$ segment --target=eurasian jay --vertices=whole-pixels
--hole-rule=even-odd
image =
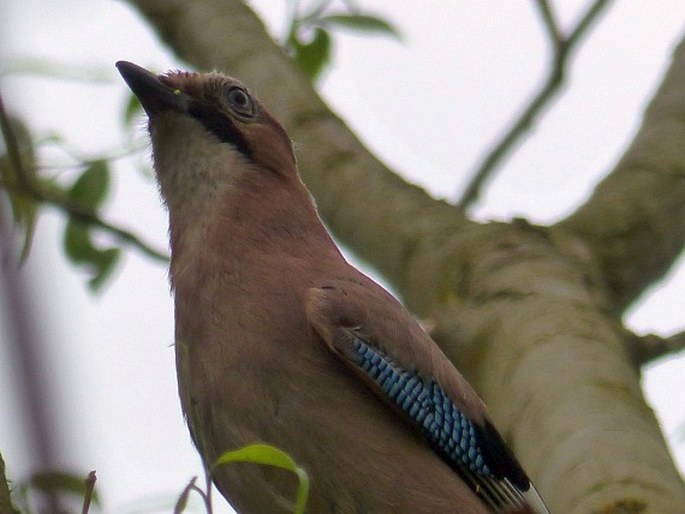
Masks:
[[[193,440],[208,469],[223,452],[261,441],[286,450],[309,473],[312,482],[307,513],[549,513],[537,491],[488,417],[479,397],[408,311],[382,287],[347,263],[319,218],[312,197],[299,177],[290,137],[262,104],[239,81],[217,73],[170,72],[159,76],[129,62],[120,61],[118,69],[148,115],[156,175],[169,213],[171,257],[170,279],[175,295],[175,333],[179,394]],[[240,513],[292,512],[296,486],[294,474],[253,463],[217,467],[212,475],[218,489]]]

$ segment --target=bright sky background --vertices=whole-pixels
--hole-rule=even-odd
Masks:
[[[85,278],[67,263],[61,249],[63,218],[51,211],[40,218],[32,255],[22,272],[33,292],[35,315],[45,342],[46,381],[57,420],[56,435],[63,448],[62,466],[84,475],[95,468],[107,512],[140,512],[144,506],[158,505],[164,513],[190,478],[202,472],[181,416],[174,371],[172,306],[165,268],[134,252],[127,252],[118,271],[102,293],[94,296],[85,288]],[[542,28],[530,1],[423,1],[419,10],[415,0],[359,2],[390,19],[404,34],[404,42],[347,35],[336,36],[334,65],[321,85],[323,95],[379,156],[409,179],[440,196],[454,199],[481,155],[543,78],[549,59]],[[668,64],[671,51],[685,27],[681,0],[634,0],[615,4],[576,54],[565,91],[492,183],[476,213],[483,219],[525,216],[537,223],[553,222],[573,210],[618,157],[638,126],[640,115]],[[27,120],[35,134],[61,133],[78,152],[91,156],[116,150],[130,136],[120,123],[127,89],[113,67],[116,60],[125,59],[158,71],[181,66],[126,3],[100,0],[3,1],[0,26],[0,67],[28,58],[105,71],[109,82],[95,85],[22,74],[3,77],[2,92],[7,107]],[[107,217],[137,232],[160,248],[166,248],[166,216],[155,188],[132,164],[145,164],[150,157],[146,152],[117,164]],[[0,447],[13,479],[20,480],[31,470],[30,451],[22,430],[23,417],[12,388],[14,373],[7,345],[7,318],[0,317]],[[683,330],[685,271],[682,260],[669,277],[628,313],[627,324],[639,333],[654,332],[664,335]],[[685,422],[685,355],[648,367],[643,383],[669,437]],[[252,2],[278,35],[283,34],[285,1],[263,0]],[[587,1],[558,1],[563,26],[568,27]],[[674,443],[681,469],[685,469],[685,442]],[[299,152],[307,152],[307,141],[297,141]],[[49,156],[64,162],[64,155],[50,151]],[[7,307],[0,297],[0,314]],[[144,136],[142,120],[137,138]]]

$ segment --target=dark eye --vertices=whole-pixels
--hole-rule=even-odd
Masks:
[[[252,115],[253,111],[253,104],[251,99],[247,92],[241,88],[237,87],[232,87],[227,94],[227,98],[231,107],[240,114],[245,115]]]

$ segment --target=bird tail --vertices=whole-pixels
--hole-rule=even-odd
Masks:
[[[527,502],[532,508],[534,513],[539,514],[551,514],[540,495],[533,485],[531,483],[531,486],[523,495]]]
[[[531,484],[530,488],[522,494],[525,504],[520,505],[505,511],[506,514],[550,514],[549,510],[542,499],[540,495],[532,484]]]

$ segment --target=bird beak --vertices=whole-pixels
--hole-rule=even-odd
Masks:
[[[141,103],[145,111],[149,117],[162,111],[169,110],[186,111],[187,103],[187,96],[180,89],[171,87],[163,81],[164,76],[158,76],[139,66],[127,61],[117,61],[116,66],[125,81]]]

